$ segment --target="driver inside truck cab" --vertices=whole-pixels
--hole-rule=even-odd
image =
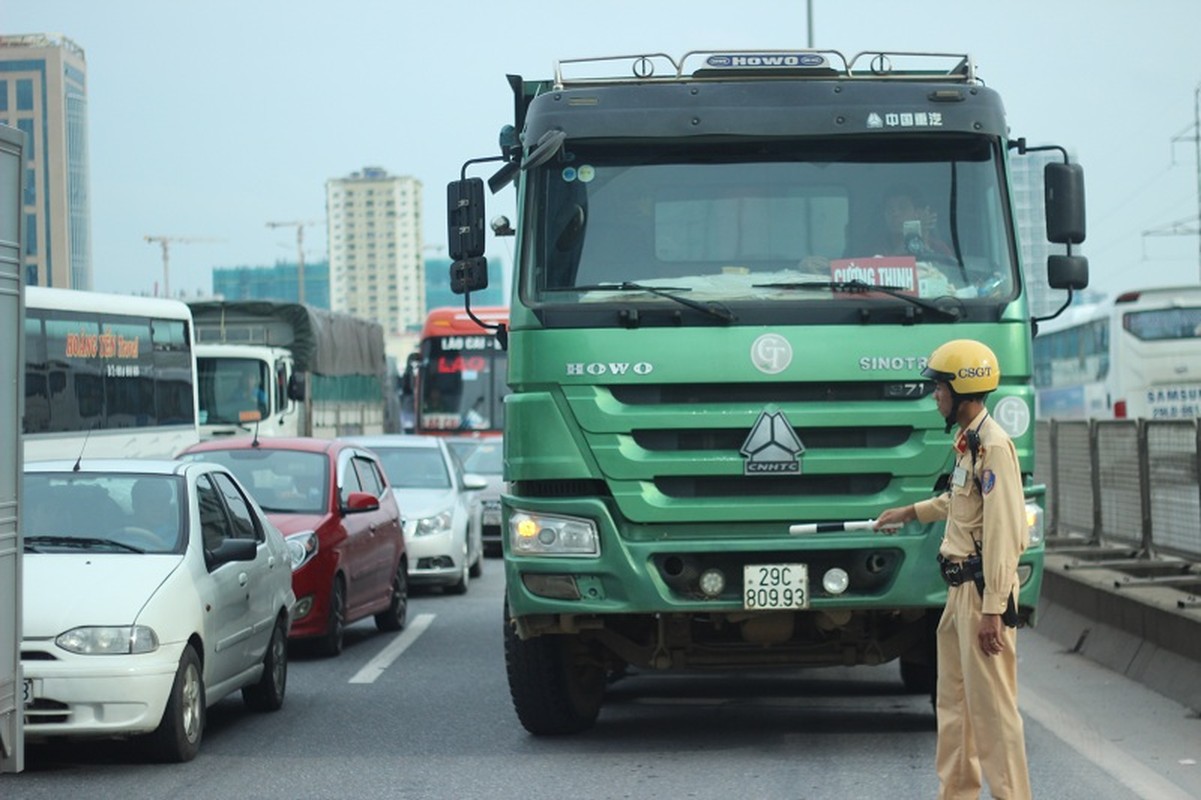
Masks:
[[[257,369],[252,369],[244,373],[234,395],[231,397],[231,401],[239,410],[250,411],[257,411],[262,415],[266,415],[268,411],[267,394]]]

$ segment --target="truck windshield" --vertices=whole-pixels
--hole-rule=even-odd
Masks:
[[[264,416],[270,413],[269,404],[269,365],[265,362],[252,358],[197,357],[199,414],[201,424],[238,423],[243,412],[257,411]]]
[[[533,305],[606,303],[672,305],[655,286],[700,303],[745,304],[846,303],[899,305],[896,293],[840,291],[838,286],[861,283],[892,288],[915,297],[994,307],[1015,297],[1019,286],[998,142],[966,135],[891,137],[879,135],[798,142],[624,143],[569,143],[558,157],[530,175],[526,196],[527,235],[523,243],[522,297]],[[638,293],[621,284],[634,284],[648,289]]]

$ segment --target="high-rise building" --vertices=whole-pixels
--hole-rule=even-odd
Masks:
[[[1047,279],[1047,259],[1049,255],[1066,253],[1066,246],[1047,242],[1043,170],[1047,163],[1062,161],[1062,154],[1057,150],[1031,152],[1011,158],[1010,167],[1015,219],[1021,259],[1025,273],[1025,284],[1029,292],[1029,305],[1032,316],[1045,316],[1055,313],[1067,299],[1067,291],[1050,288]],[[1073,253],[1082,254],[1076,245]]]
[[[83,48],[59,34],[0,35],[0,123],[22,130],[26,134],[25,188],[22,202],[25,241],[23,259],[26,284],[88,290],[93,286],[87,122],[86,65]]]
[[[380,167],[366,167],[346,177],[328,180],[326,184],[326,215],[328,228],[330,303],[332,309],[379,322],[384,327],[387,353],[402,359],[407,355],[413,331],[419,331],[426,313],[422,228],[422,185],[417,179],[407,176],[392,176]]]
[[[273,266],[243,266],[214,268],[212,274],[212,293],[227,300],[268,300],[290,302],[298,302],[300,297],[299,286],[300,265],[295,261],[277,263]],[[304,301],[307,305],[329,309],[329,271],[327,262],[310,263],[306,262],[304,269]]]

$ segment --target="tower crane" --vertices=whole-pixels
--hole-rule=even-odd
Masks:
[[[169,280],[169,243],[186,243],[217,242],[222,240],[217,239],[200,237],[190,237],[159,235],[145,235],[144,240],[148,243],[158,243],[161,247],[163,275],[163,293],[164,297],[170,297]]]
[[[295,227],[297,236],[298,294],[298,302],[303,304],[305,300],[304,295],[304,260],[303,237],[305,227],[320,224],[324,224],[324,220],[305,220],[303,221],[270,221],[265,224],[270,228]]]

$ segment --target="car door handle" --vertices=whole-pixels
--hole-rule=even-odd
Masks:
[[[238,574],[238,582],[240,586],[246,586],[248,582],[248,577],[247,573],[243,572]]]

